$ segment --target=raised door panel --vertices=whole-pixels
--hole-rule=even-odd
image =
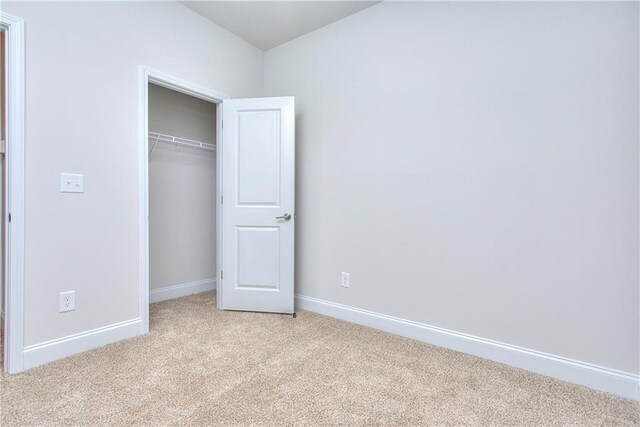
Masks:
[[[245,206],[257,205],[262,206],[280,206],[280,110],[263,110],[261,111],[238,111],[238,166],[237,170],[238,190],[238,205]]]

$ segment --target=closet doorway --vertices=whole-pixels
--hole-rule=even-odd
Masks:
[[[149,332],[149,303],[208,290],[218,285],[217,267],[220,263],[221,242],[217,234],[220,224],[220,207],[217,201],[221,183],[218,141],[221,135],[222,100],[227,96],[142,65],[140,71],[140,154],[140,309],[143,333]],[[177,195],[177,199],[171,199],[170,195]],[[193,212],[200,208],[205,212]]]
[[[140,196],[140,293],[141,333],[149,332],[149,303],[216,288],[217,309],[294,314],[295,168],[295,102],[293,97],[227,99],[224,95],[150,68],[140,66],[140,132],[139,136]]]
[[[215,289],[216,281],[216,119],[217,104],[149,82],[148,94],[149,192],[149,301],[152,303]]]

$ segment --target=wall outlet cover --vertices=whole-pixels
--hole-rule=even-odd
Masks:
[[[350,286],[350,273],[342,272],[341,275],[341,286],[347,288],[351,287]]]
[[[59,293],[59,313],[75,310],[75,291],[67,291]]]

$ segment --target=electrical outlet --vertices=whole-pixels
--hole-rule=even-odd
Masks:
[[[59,312],[61,313],[75,310],[75,291],[67,291],[59,293]]]
[[[80,174],[61,173],[61,178],[60,191],[66,193],[84,193],[83,181],[84,175]]]
[[[347,288],[351,287],[350,286],[350,273],[342,272],[341,277],[341,286]]]

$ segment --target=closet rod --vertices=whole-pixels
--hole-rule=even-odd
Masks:
[[[216,151],[216,145],[202,142],[160,133],[150,131],[148,135],[149,140],[153,140],[149,154],[149,158],[150,157],[157,143],[160,142],[173,144],[177,146],[182,146],[197,149],[201,149],[207,151]]]

